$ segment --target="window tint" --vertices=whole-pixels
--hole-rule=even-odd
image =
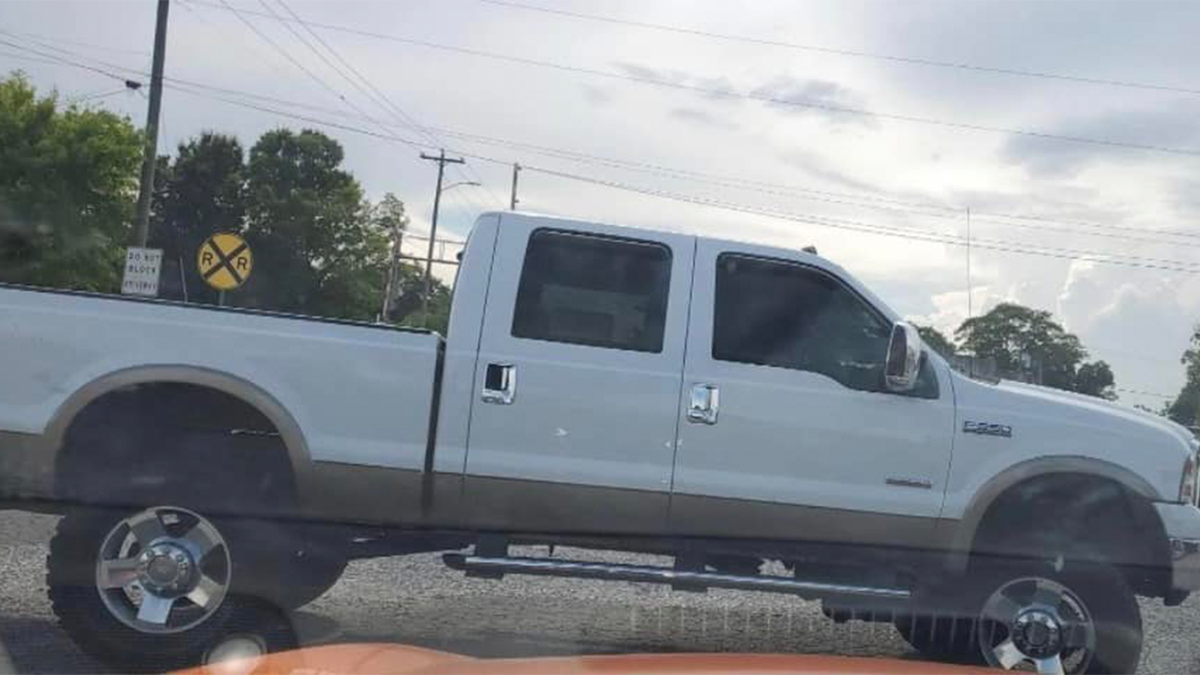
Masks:
[[[883,391],[884,366],[890,334],[890,324],[875,313],[856,295],[828,275],[801,265],[729,255],[718,258],[713,355],[715,359],[823,373],[851,389]]]
[[[527,249],[516,302],[512,333],[516,337],[649,352],[662,352],[671,260],[669,250],[660,244],[541,230],[532,235]]]

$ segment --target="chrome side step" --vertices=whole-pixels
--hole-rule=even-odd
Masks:
[[[737,575],[703,571],[688,571],[662,567],[521,557],[498,557],[448,553],[443,555],[444,564],[454,569],[494,576],[505,574],[518,574],[667,584],[774,592],[818,596],[849,596],[907,600],[911,596],[908,590],[807,581],[782,577],[759,575]]]

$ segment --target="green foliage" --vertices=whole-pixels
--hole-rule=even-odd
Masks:
[[[0,82],[0,281],[98,291],[118,291],[124,246],[130,235],[136,197],[141,138],[128,119],[100,110],[75,106],[59,109],[56,94],[41,97],[20,72]]]
[[[1164,413],[1172,420],[1185,426],[1192,427],[1200,425],[1200,324],[1194,328],[1189,348],[1184,352],[1180,360],[1185,367],[1186,378],[1185,383],[1177,397],[1165,408]]]
[[[931,326],[916,326],[923,343],[947,360],[952,360],[956,352],[956,348],[952,341],[940,331]]]
[[[246,214],[244,152],[238,139],[206,131],[198,137],[179,144],[174,162],[159,158],[152,214],[151,243],[164,249],[164,268],[160,296],[216,304],[217,292],[206,284],[200,275],[195,262],[199,246],[212,234],[223,232],[242,233]],[[178,282],[181,268],[186,286],[186,295]]]
[[[999,373],[1039,372],[1042,383],[1047,386],[1107,398],[1113,398],[1113,376],[1108,364],[1102,361],[1088,364],[1082,362],[1089,356],[1077,336],[1065,331],[1047,311],[1035,310],[1013,303],[1001,303],[985,314],[964,321],[955,332],[958,343],[967,351],[979,357],[995,359]]]
[[[436,278],[432,278],[428,316],[423,316],[422,301],[424,289],[424,267],[419,263],[397,259],[392,283],[387,287],[392,296],[389,313],[384,319],[390,322],[428,328],[446,334],[451,300],[451,290]],[[371,219],[374,226],[389,235],[393,253],[399,253],[400,242],[410,223],[403,202],[389,192],[371,209]]]
[[[424,285],[424,266],[403,261],[398,267],[394,295],[389,320],[399,324],[427,328],[446,334],[451,304],[451,290],[434,276],[431,291],[428,317],[422,317],[422,301]]]
[[[1117,397],[1114,389],[1115,379],[1110,366],[1104,361],[1099,361],[1081,364],[1076,373],[1074,390],[1080,393],[1111,400]]]
[[[390,192],[376,205],[368,204],[358,181],[342,167],[344,153],[337,141],[317,131],[279,129],[265,133],[251,149],[247,163],[241,143],[234,137],[209,131],[178,145],[176,158],[158,157],[153,198],[149,245],[164,250],[161,296],[215,304],[217,295],[198,274],[195,261],[200,243],[216,232],[236,232],[245,235],[255,255],[254,272],[245,286],[227,294],[227,304],[340,318],[375,320],[381,308],[395,235],[408,227],[404,204]],[[55,95],[41,97],[21,74],[0,82],[0,281],[109,292],[119,291],[124,249],[129,242],[136,199],[142,140],[128,119],[104,111],[74,106],[60,109]],[[435,280],[429,317],[420,316],[423,277],[418,267],[403,262],[398,266],[393,321],[417,322],[445,331],[451,290]]]
[[[406,232],[410,223],[404,204],[393,192],[387,192],[378,203],[371,207],[370,216],[373,226],[382,231],[392,233],[401,233]]]

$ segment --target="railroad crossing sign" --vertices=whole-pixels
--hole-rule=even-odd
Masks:
[[[211,236],[200,246],[197,259],[199,273],[210,286],[222,292],[235,289],[242,285],[250,276],[253,266],[252,252],[247,243],[238,235],[227,233],[219,233]]]

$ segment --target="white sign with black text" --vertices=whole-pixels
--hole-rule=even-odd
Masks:
[[[130,247],[127,251],[122,287],[122,294],[156,297],[158,293],[160,270],[163,253],[161,249]]]

